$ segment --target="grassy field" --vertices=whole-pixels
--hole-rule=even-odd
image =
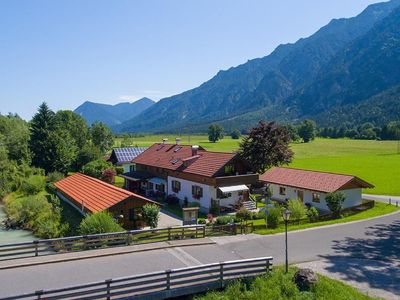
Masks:
[[[132,138],[132,146],[149,146],[153,144],[162,142],[162,138],[167,138],[169,143],[175,143],[175,138],[177,137],[181,138],[181,144],[197,145],[201,146],[210,151],[229,152],[235,151],[239,146],[239,140],[233,140],[230,136],[226,137],[222,140],[215,143],[208,141],[208,136],[204,135],[187,135],[183,136],[171,135],[150,135],[142,137]],[[122,139],[118,137],[115,141],[115,146],[120,146]]]
[[[388,214],[399,210],[400,208],[396,207],[396,206],[379,202],[376,202],[374,207],[364,211],[337,219],[330,220],[310,223],[294,224],[289,224],[288,231],[299,230],[308,228],[317,227],[335,224],[341,223],[345,223],[360,220],[367,219]],[[284,232],[285,228],[282,223],[278,228],[274,229],[265,228],[265,219],[259,219],[250,221],[255,225],[264,225],[264,228],[255,230],[255,233],[264,235],[269,234],[274,234]]]
[[[374,194],[400,195],[400,154],[397,154],[397,141],[374,141],[339,139],[317,139],[307,144],[299,143],[290,145],[295,153],[294,162],[289,166],[300,168],[356,175],[376,186],[374,189],[365,190],[364,192]],[[239,144],[239,140],[233,140],[229,136],[216,143],[209,142],[207,136],[203,135],[196,135],[192,136],[181,136],[182,144],[197,144],[211,151],[225,151],[229,152],[237,150]],[[170,143],[174,142],[176,136],[152,135],[144,137],[132,138],[132,145],[145,146],[149,146],[156,142],[160,142],[164,137],[168,138]],[[121,139],[117,139],[116,145],[120,145]]]

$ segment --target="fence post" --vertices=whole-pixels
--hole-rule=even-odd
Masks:
[[[220,262],[220,269],[219,278],[220,284],[220,288],[223,288],[224,286],[224,272],[223,267],[224,263],[222,262]]]
[[[389,204],[391,204],[391,198],[389,198]]]
[[[42,290],[37,290],[39,291],[35,291],[35,293],[37,297],[37,299],[41,299],[42,294],[43,296],[44,291]]]
[[[270,261],[271,260],[267,259],[266,264],[266,272],[268,273],[270,270]]]
[[[106,287],[107,299],[108,300],[112,299],[111,298],[110,294],[111,292],[110,287],[112,280],[113,279],[107,279],[109,280],[105,280]]]
[[[87,250],[87,236],[85,235],[81,236],[83,237],[83,250]]]
[[[130,231],[127,231],[126,233],[127,235],[126,244],[129,246],[131,243],[131,235]]]
[[[33,241],[34,243],[35,252],[35,256],[38,256],[39,252],[38,254],[38,245],[39,241],[37,240]]]
[[[168,241],[172,240],[171,239],[171,227],[168,227]]]
[[[204,224],[203,229],[203,238],[207,237],[206,236],[206,227]]]
[[[170,290],[171,284],[170,279],[171,281],[171,270],[167,270],[165,271],[166,273],[166,289],[169,290]]]

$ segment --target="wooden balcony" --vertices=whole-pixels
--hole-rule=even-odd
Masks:
[[[257,182],[259,178],[259,174],[245,174],[243,175],[225,176],[221,177],[217,177],[215,178],[217,187],[226,186],[238,185],[243,184],[253,184]]]

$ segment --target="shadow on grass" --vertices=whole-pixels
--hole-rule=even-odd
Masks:
[[[362,283],[368,283],[373,288],[377,288],[382,289],[400,296],[400,220],[396,220],[389,224],[382,224],[369,227],[367,229],[365,238],[346,238],[343,240],[334,241],[333,248],[336,254],[323,257],[331,264],[326,268],[327,271],[338,274],[346,280],[356,281]]]

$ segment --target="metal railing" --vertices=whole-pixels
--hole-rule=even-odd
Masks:
[[[207,236],[230,235],[249,233],[253,231],[253,226],[249,224],[246,225],[236,224],[217,226],[193,225],[143,230],[132,230],[123,232],[87,235],[48,239],[42,239],[26,242],[6,244],[0,245],[0,261],[12,259],[40,256],[81,251],[142,244],[177,240],[203,238]]]
[[[46,299],[50,300],[61,299],[139,299],[143,298],[150,299],[163,299],[167,298],[193,294],[206,291],[212,289],[222,288],[230,281],[242,278],[248,278],[264,274],[272,270],[272,257],[263,257],[261,258],[247,259],[208,264],[197,266],[175,269],[145,274],[78,285],[57,289],[41,290],[29,293],[0,298],[0,300],[35,299]]]
[[[107,248],[121,246],[176,240],[196,238],[204,238],[206,234],[205,226],[199,225],[191,225],[187,226],[172,227],[156,229],[140,230],[132,230],[123,232],[87,235],[48,239],[42,239],[26,242],[7,244],[0,245],[0,261],[3,260],[55,254],[88,250]]]

